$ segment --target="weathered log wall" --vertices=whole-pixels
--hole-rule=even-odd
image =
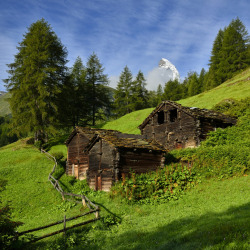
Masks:
[[[152,171],[154,171],[162,165],[164,159],[162,153],[152,152],[143,152],[137,151],[135,152],[131,150],[124,150],[124,149],[119,151],[120,155],[119,169],[120,177],[123,176],[128,176],[130,172],[134,172],[138,174],[145,173]]]
[[[115,148],[105,141],[101,139],[92,147],[92,148],[89,153],[89,159],[88,180],[89,186],[94,189],[97,190],[109,191],[114,181],[114,161],[116,153]]]
[[[85,136],[79,133],[77,133],[72,139],[68,145],[67,165],[66,170],[66,174],[69,175],[76,176],[76,178],[81,179],[85,179],[86,177],[86,172],[88,168],[88,155],[83,152],[85,148],[89,141],[89,139]]]
[[[198,126],[197,122],[193,117],[178,109],[168,105],[166,105],[159,110],[151,119],[151,121],[141,130],[142,134],[147,136],[147,138],[155,139],[156,141],[165,146],[169,149],[182,148],[191,147],[195,147],[199,144],[198,131]]]

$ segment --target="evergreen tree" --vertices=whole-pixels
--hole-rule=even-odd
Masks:
[[[203,92],[205,90],[205,86],[206,76],[207,73],[203,67],[200,72],[198,80],[199,82],[199,93]]]
[[[209,71],[206,82],[206,89],[209,89],[213,87],[217,86],[226,80],[230,78],[238,71],[244,69],[250,65],[250,54],[249,37],[246,28],[238,17],[237,19],[231,21],[231,23],[224,30],[220,30],[214,42],[210,60],[210,66]]]
[[[200,87],[199,80],[198,76],[196,72],[192,73],[189,77],[188,86],[188,96],[192,96],[196,95],[200,93]]]
[[[63,86],[63,90],[60,96],[60,104],[59,108],[60,120],[63,126],[68,126],[66,127],[74,126],[72,127],[78,126],[82,126],[86,125],[90,118],[89,115],[90,112],[89,107],[87,104],[87,92],[88,90],[86,80],[86,69],[84,66],[80,57],[77,58],[74,64],[67,77]]]
[[[157,104],[155,106],[159,104],[163,101],[163,91],[162,86],[160,83],[157,88],[156,94],[157,100]]]
[[[104,74],[104,69],[97,56],[94,52],[89,58],[87,63],[86,70],[86,79],[88,91],[86,105],[87,105],[91,108],[90,112],[92,120],[92,125],[95,126],[98,119],[102,119],[103,117],[103,113],[104,113],[108,114],[110,110],[111,104],[111,94],[109,88],[107,87],[108,83],[108,79],[107,75]]]
[[[209,78],[207,84],[206,89],[210,89],[218,85],[221,81],[221,79],[219,75],[218,76],[218,71],[220,63],[220,55],[222,48],[222,44],[224,35],[224,31],[223,31],[220,29],[217,35],[213,44],[213,46],[211,54],[210,63],[209,74]]]
[[[142,72],[140,71],[139,71],[136,77],[135,81],[132,82],[131,90],[132,110],[133,111],[143,109],[148,107],[148,98],[149,100],[148,92],[146,88],[146,81],[144,76]]]
[[[232,77],[234,73],[242,69],[244,69],[250,64],[250,60],[249,47],[247,43],[248,41],[247,31],[241,21],[237,18],[236,20],[232,20],[230,24],[225,30],[222,44],[222,48],[220,54],[220,66],[218,72],[221,77],[221,83],[228,79]]]
[[[169,81],[165,84],[163,96],[164,100],[170,100],[174,101],[179,100],[183,97],[182,88],[178,80],[176,78],[175,80],[171,80]]]
[[[118,116],[122,116],[126,114],[131,112],[133,107],[131,96],[132,96],[132,90],[133,80],[132,82],[133,77],[131,72],[127,66],[126,65],[120,76],[119,81],[117,87],[115,91],[114,98],[115,112],[117,115]]]
[[[6,86],[11,94],[10,103],[13,119],[13,128],[17,133],[24,132],[35,132],[35,140],[42,140],[48,132],[53,130],[57,123],[56,115],[58,108],[57,98],[65,78],[65,68],[67,52],[65,48],[60,41],[47,22],[43,18],[34,23],[28,28],[28,32],[24,36],[23,41],[19,43],[18,52],[15,56],[14,62],[8,65],[9,78],[5,80]]]

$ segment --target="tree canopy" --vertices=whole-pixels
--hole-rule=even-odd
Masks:
[[[45,134],[53,130],[57,123],[57,113],[58,107],[57,98],[65,78],[66,62],[67,51],[48,23],[43,18],[34,23],[30,26],[22,41],[17,48],[18,52],[15,56],[14,62],[8,65],[9,78],[5,80],[6,86],[11,94],[10,103],[13,119],[13,128],[17,133],[26,132],[35,132],[35,138],[44,137]]]

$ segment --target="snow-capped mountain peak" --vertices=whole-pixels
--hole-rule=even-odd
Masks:
[[[162,68],[171,70],[173,74],[173,80],[178,79],[176,80],[180,81],[180,76],[178,71],[174,65],[168,60],[164,58],[162,58],[159,62],[159,67]]]

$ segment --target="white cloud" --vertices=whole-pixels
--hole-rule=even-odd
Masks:
[[[170,81],[168,80],[173,80],[173,72],[169,69],[162,68],[156,67],[150,71],[146,77],[147,84],[147,88],[150,90],[156,90],[159,84],[160,84],[164,87],[166,82]]]

